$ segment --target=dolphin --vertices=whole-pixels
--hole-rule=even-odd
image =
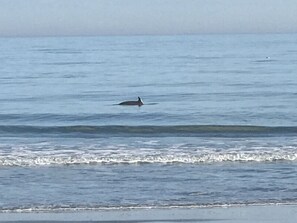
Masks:
[[[118,104],[121,105],[135,106],[135,105],[140,107],[141,105],[142,107],[143,103],[140,97],[139,96],[137,101],[125,101]]]

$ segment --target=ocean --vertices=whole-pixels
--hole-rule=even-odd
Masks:
[[[0,38],[0,212],[61,212],[83,210],[102,210],[168,208],[215,207],[258,205],[297,204],[297,34],[261,35],[191,35],[169,36],[113,36],[89,37]],[[144,101],[144,106],[119,106],[120,101],[137,100],[138,95]]]

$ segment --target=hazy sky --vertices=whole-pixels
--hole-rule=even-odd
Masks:
[[[271,32],[275,33],[290,32],[297,32],[297,0],[0,0],[0,36],[21,36],[92,35],[165,34],[226,33],[244,33]]]

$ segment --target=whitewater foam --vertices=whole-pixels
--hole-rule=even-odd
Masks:
[[[20,149],[9,152],[0,152],[0,166],[39,166],[62,165],[107,165],[130,164],[194,164],[232,162],[265,162],[288,161],[297,161],[297,147],[287,147],[285,148],[264,148],[250,149],[246,151],[241,149],[235,148],[220,150],[212,148],[180,149],[175,148],[159,149],[160,150],[147,148],[133,149],[122,148],[118,149],[88,149],[53,150],[36,151]]]

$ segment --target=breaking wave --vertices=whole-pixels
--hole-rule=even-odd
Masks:
[[[0,154],[0,166],[41,166],[64,165],[134,165],[157,164],[166,164],[170,165],[179,164],[205,164],[229,162],[275,162],[284,161],[297,162],[297,148],[289,149],[271,149],[247,151],[225,150],[220,151],[212,150],[206,150],[190,151],[182,150],[173,152],[169,150],[162,151],[154,150],[149,150],[140,152],[136,150],[124,150],[112,151],[108,150],[88,151],[24,151],[5,153]]]

